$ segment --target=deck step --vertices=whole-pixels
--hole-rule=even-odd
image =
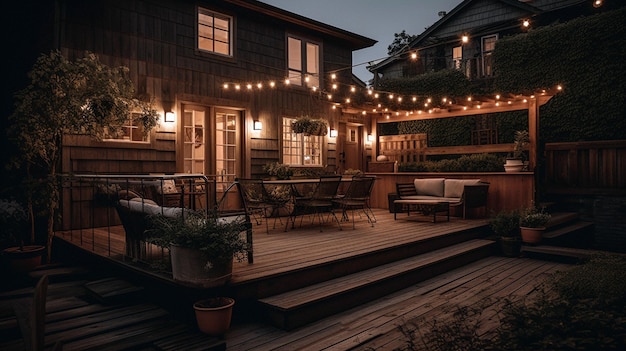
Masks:
[[[141,291],[143,291],[143,287],[136,286],[129,282],[118,278],[106,278],[91,282],[85,284],[85,289],[88,295],[103,303],[110,303],[117,302],[121,300],[127,301],[138,296]]]
[[[298,327],[367,302],[463,265],[491,255],[495,252],[495,241],[480,239],[475,239],[383,265],[295,290],[264,298],[259,300],[267,316],[267,320],[275,326],[287,330]]]
[[[543,238],[546,239],[552,239],[581,230],[589,228],[593,226],[593,222],[579,221],[553,230],[549,230],[544,233]]]
[[[546,228],[550,229],[551,228],[555,228],[563,225],[569,223],[574,222],[579,220],[580,216],[578,213],[570,212],[559,212],[555,213],[551,213],[551,220],[547,223]]]
[[[545,245],[535,246],[526,246],[526,245],[522,247],[522,252],[525,256],[542,257],[573,259],[577,261],[586,259],[597,253],[601,253],[601,251],[566,247],[550,246]]]

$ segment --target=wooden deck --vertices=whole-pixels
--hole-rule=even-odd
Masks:
[[[211,339],[216,350],[226,345],[226,350],[385,350],[402,346],[404,338],[398,326],[415,319],[429,320],[447,318],[458,304],[485,303],[483,299],[493,299],[483,316],[486,333],[497,323],[498,300],[504,297],[521,297],[532,293],[549,273],[568,268],[568,264],[523,258],[505,258],[494,255],[464,263],[459,267],[437,268],[434,262],[440,251],[466,241],[476,245],[476,234],[484,231],[487,222],[483,219],[465,220],[453,216],[449,222],[431,223],[432,217],[398,215],[397,221],[389,211],[375,210],[377,221],[372,228],[365,220],[357,221],[355,230],[345,224],[343,231],[330,222],[321,233],[318,224],[308,225],[285,232],[280,224],[267,235],[264,224],[254,228],[254,263],[235,263],[232,282],[226,288],[211,290],[191,289],[174,284],[163,273],[149,274],[144,270],[139,276],[119,273],[129,268],[138,269],[137,264],[123,257],[124,240],[119,229],[89,231],[80,241],[77,233],[59,233],[64,239],[55,243],[63,253],[75,260],[86,250],[98,252],[99,279],[103,271],[129,281],[145,289],[145,295],[167,311],[163,319],[183,322],[191,334],[181,338],[192,344],[199,336],[192,317],[191,300],[223,292],[237,299],[232,329],[220,340]],[[339,309],[333,314],[295,325],[288,330],[268,324],[261,311],[251,301],[276,299],[277,295],[289,290],[306,290],[306,284],[320,282],[336,289],[345,282],[332,283],[333,279],[368,269],[372,270],[372,275],[403,265],[408,265],[407,260],[431,255],[433,259],[419,258],[425,262],[419,274],[399,276],[403,286],[376,298],[361,302],[349,309]],[[160,349],[157,340],[147,340],[142,350]],[[158,278],[159,284],[153,286],[147,277]],[[365,295],[379,286],[363,291]],[[105,350],[107,345],[98,345]]]

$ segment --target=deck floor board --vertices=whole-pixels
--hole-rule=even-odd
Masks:
[[[447,320],[457,306],[480,302],[490,309],[483,314],[486,333],[497,323],[498,301],[504,298],[523,298],[535,292],[543,280],[555,271],[569,269],[572,265],[529,258],[511,258],[491,256],[438,275],[383,297],[292,330],[286,331],[254,320],[237,320],[223,339],[228,350],[385,350],[403,346],[404,337],[397,327],[409,321],[417,321],[424,327],[422,320]],[[330,262],[398,245],[410,244],[437,236],[453,235],[487,225],[487,219],[466,220],[452,216],[449,222],[430,222],[428,217],[417,215],[405,216],[400,214],[395,221],[392,214],[382,210],[375,210],[377,221],[372,228],[364,218],[357,220],[355,230],[346,221],[342,231],[332,222],[324,225],[324,230],[320,233],[318,223],[310,224],[305,217],[303,225],[284,232],[284,224],[265,232],[265,223],[253,225],[255,263],[235,262],[232,283],[242,283]],[[98,247],[98,252],[113,259],[122,260],[124,245],[122,227],[111,227],[111,230],[93,230],[89,240],[82,239],[82,245]],[[193,349],[194,345],[202,345],[197,334],[180,334],[169,339],[154,342],[155,348],[170,349]],[[73,240],[65,232],[63,236],[67,241],[78,242],[78,236],[75,232]],[[111,247],[92,243],[109,242]],[[152,248],[155,255],[163,253],[157,248]]]

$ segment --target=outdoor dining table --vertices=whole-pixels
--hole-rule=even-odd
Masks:
[[[314,192],[316,187],[320,182],[320,178],[296,178],[292,179],[272,180],[264,180],[263,184],[267,186],[289,186],[292,199],[294,203],[292,209],[288,215],[290,219],[297,214],[292,211],[296,209],[295,203],[299,200],[304,199],[308,199],[310,195]],[[349,184],[354,179],[351,176],[347,177],[345,176],[341,178],[342,184]],[[337,195],[341,195],[343,190],[341,185],[337,191]],[[268,189],[268,193],[272,193],[272,190]],[[285,230],[288,229],[286,225]]]

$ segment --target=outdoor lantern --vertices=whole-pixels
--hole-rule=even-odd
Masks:
[[[175,113],[171,111],[167,111],[169,112],[165,112],[164,122],[175,122]]]
[[[332,128],[330,130],[330,137],[337,137],[338,133],[336,129]]]
[[[367,141],[369,142],[373,142],[374,138],[372,134],[368,134],[367,137]]]
[[[256,130],[260,130],[258,131],[262,130],[262,122],[258,120],[254,120],[253,123],[253,129]]]

